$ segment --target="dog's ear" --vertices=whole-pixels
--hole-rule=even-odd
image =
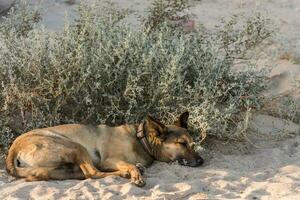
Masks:
[[[157,120],[150,116],[148,116],[146,122],[146,128],[148,133],[150,134],[154,134],[154,136],[158,137],[163,138],[164,136],[167,132],[167,127],[163,124]]]
[[[179,117],[177,121],[174,122],[174,125],[187,129],[188,125],[189,112],[188,111],[183,113],[179,116]]]

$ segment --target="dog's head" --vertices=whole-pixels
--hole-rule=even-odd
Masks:
[[[146,129],[149,136],[150,143],[154,144],[156,143],[160,143],[160,155],[156,159],[166,162],[171,161],[178,161],[182,165],[193,167],[199,166],[203,164],[204,160],[195,152],[193,139],[187,131],[189,112],[184,112],[186,113],[181,114],[177,121],[175,121],[173,125],[165,125],[153,118],[149,116],[146,122]],[[155,148],[155,145],[152,147]]]

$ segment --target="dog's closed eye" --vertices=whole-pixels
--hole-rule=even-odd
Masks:
[[[178,141],[179,144],[183,146],[187,146],[187,142],[183,141]]]

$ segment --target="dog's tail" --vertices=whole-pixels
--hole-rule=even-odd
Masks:
[[[15,177],[22,178],[26,178],[31,170],[33,170],[30,168],[24,167],[18,167],[18,163],[17,152],[13,149],[15,148],[11,148],[8,153],[7,157],[6,158],[6,171],[11,175]]]
[[[7,155],[6,160],[6,171],[11,175],[15,177],[22,178],[26,178],[28,175],[31,169],[29,166],[29,168],[25,167],[19,167],[18,155],[18,150],[15,146],[16,141],[15,141],[10,148]]]
[[[16,164],[17,160],[16,159],[16,151],[12,148],[10,148],[8,152],[8,154],[6,158],[6,169],[9,174],[13,176],[18,177],[17,169],[16,168]]]

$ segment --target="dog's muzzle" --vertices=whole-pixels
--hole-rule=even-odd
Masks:
[[[192,167],[196,167],[201,166],[204,162],[203,158],[202,158],[199,156],[198,155],[196,159],[186,160],[188,159],[181,158],[177,159],[178,163],[182,165]]]

